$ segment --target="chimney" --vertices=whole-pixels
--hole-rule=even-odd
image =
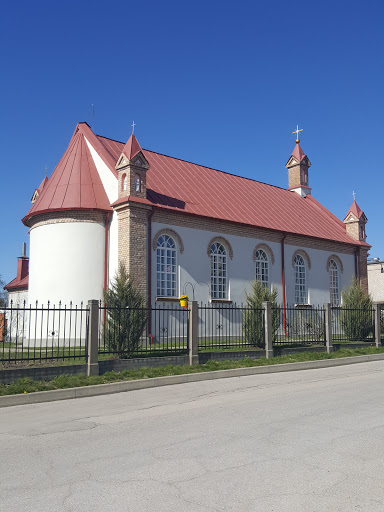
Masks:
[[[23,254],[18,258],[17,273],[16,280],[20,281],[26,277],[28,275],[29,271],[29,259],[26,255],[26,244],[25,241],[22,245],[22,250],[21,254]]]

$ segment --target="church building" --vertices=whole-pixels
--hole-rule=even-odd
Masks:
[[[116,273],[120,260],[124,263],[149,304],[175,302],[180,295],[185,294],[198,301],[224,304],[244,302],[245,294],[254,278],[261,281],[266,287],[277,287],[279,301],[283,303],[313,305],[327,303],[340,304],[342,289],[350,283],[354,275],[367,290],[367,252],[370,246],[366,242],[365,226],[367,219],[354,200],[343,222],[339,220],[313,197],[309,183],[310,162],[298,139],[286,165],[288,172],[288,188],[284,189],[143,149],[133,133],[125,144],[94,133],[86,123],[79,123],[64,154],[50,177],[45,179],[32,195],[32,207],[21,221],[29,228],[30,242],[29,260],[25,253],[19,259],[16,278],[6,286],[12,300],[26,299],[29,304],[59,304],[79,303],[101,298]]]

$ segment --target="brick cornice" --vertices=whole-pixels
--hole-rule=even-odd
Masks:
[[[316,249],[347,254],[354,254],[357,248],[361,247],[359,243],[351,244],[317,238],[297,234],[291,234],[280,231],[261,228],[243,224],[200,216],[183,212],[154,207],[154,215],[152,219],[155,222],[177,226],[216,232],[225,235],[232,235],[272,242],[280,243],[285,236],[285,244],[308,248]]]

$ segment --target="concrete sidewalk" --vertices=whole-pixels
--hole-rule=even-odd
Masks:
[[[117,393],[164,386],[210,380],[263,374],[267,374],[341,366],[359,363],[384,360],[384,354],[374,354],[361,356],[333,359],[329,359],[294,363],[278,364],[267,366],[239,368],[234,369],[161,377],[127,381],[96,385],[72,388],[38,392],[27,394],[9,395],[0,397],[0,407],[5,407],[55,401]]]

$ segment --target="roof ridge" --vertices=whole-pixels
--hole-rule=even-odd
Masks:
[[[119,140],[104,136],[103,135],[95,134],[98,137],[105,138],[103,139],[111,140],[113,141],[124,145],[124,142],[120,141]]]
[[[75,142],[74,140],[74,144],[69,153],[69,157],[71,155],[74,149],[76,149],[73,159],[72,165],[70,170],[69,177],[70,177],[66,185],[65,192],[62,199],[61,203],[64,204],[68,191],[70,179],[72,176],[76,155],[79,148],[78,148],[80,140],[80,138],[83,134],[77,136],[76,142],[77,146],[75,146]],[[65,165],[64,165],[59,179],[58,182],[59,183],[61,178],[63,175],[65,171],[65,169],[68,163],[68,160]],[[49,204],[49,208],[50,207],[55,195],[56,195],[57,188],[56,188],[54,193]],[[80,146],[80,152],[81,150],[81,144]],[[80,181],[81,179],[81,174],[80,175]],[[80,172],[81,173],[81,169]]]

